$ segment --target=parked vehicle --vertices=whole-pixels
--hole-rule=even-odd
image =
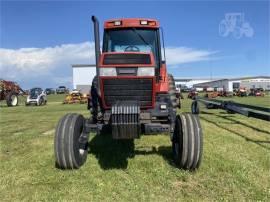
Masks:
[[[46,105],[47,101],[47,97],[45,91],[42,90],[42,88],[37,88],[39,87],[30,89],[29,94],[27,97],[26,103],[25,104],[26,106],[33,105],[39,106],[44,105]]]
[[[56,89],[56,93],[59,94],[65,94],[69,92],[68,89],[64,86],[60,86]]]
[[[183,92],[188,92],[188,87],[185,85],[178,84],[177,86],[176,84],[176,88],[180,88],[180,91]]]
[[[54,94],[55,94],[55,90],[52,88],[47,88],[46,87],[45,92],[47,95]]]
[[[238,88],[240,89],[235,89],[233,93],[234,96],[244,97],[247,96],[247,92],[246,88]]]
[[[254,89],[250,89],[250,91],[248,95],[251,96],[265,96],[265,94],[263,88],[252,88]]]

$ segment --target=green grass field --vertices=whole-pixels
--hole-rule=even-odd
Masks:
[[[91,133],[90,146],[90,152],[86,163],[81,169],[72,171],[64,171],[55,168],[53,148],[54,129],[60,117],[69,112],[83,113],[86,117],[88,113],[85,105],[62,105],[63,96],[49,96],[48,105],[39,107],[26,107],[22,105],[17,107],[9,108],[2,103],[0,109],[0,126],[1,130],[0,139],[0,201],[7,201],[128,201],[154,201],[215,200],[238,201],[249,200],[270,201],[270,126],[269,122],[234,114],[228,114],[220,110],[206,110],[201,108],[200,118],[204,134],[204,149],[202,165],[196,172],[189,172],[177,169],[173,164],[170,139],[167,135],[153,135],[143,136],[135,141],[135,145],[125,145],[114,141],[108,136],[96,136]],[[270,107],[270,96],[262,98],[233,98],[239,102]],[[183,111],[190,111],[191,100],[183,99]]]

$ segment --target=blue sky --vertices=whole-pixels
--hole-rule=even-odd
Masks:
[[[43,87],[50,86],[54,87],[60,84],[70,85],[72,73],[70,63],[94,63],[93,48],[93,37],[91,19],[91,15],[96,15],[102,23],[106,19],[122,17],[146,17],[159,19],[165,33],[165,44],[168,54],[167,60],[169,71],[176,76],[191,77],[230,77],[260,75],[270,75],[269,1],[211,1],[135,1],[131,2],[123,1],[95,1],[91,2],[81,1],[77,2],[65,1],[52,2],[48,1],[42,2],[33,2],[1,1],[1,25],[0,37],[1,41],[0,60],[0,78],[17,80],[26,89],[36,84]],[[244,14],[244,21],[238,23],[226,37],[221,36],[219,32],[219,25],[226,15],[231,13],[239,13]],[[238,40],[232,33],[237,29],[244,32],[242,28],[243,23],[249,23],[249,27],[255,32],[248,36],[244,33]]]

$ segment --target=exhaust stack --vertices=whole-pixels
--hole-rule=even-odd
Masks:
[[[98,19],[94,16],[92,16],[92,19],[94,27],[94,33],[95,45],[95,49],[96,65],[96,75],[99,79],[99,67],[98,67],[100,55],[100,41],[99,28],[99,24]],[[99,88],[99,81],[98,83],[98,90]]]

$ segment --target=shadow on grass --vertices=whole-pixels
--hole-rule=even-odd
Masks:
[[[199,113],[203,114],[210,115],[216,115],[216,113],[211,112],[202,111]],[[228,117],[236,117],[233,115],[229,115],[232,113],[228,114],[228,112],[227,112],[222,111],[218,113],[223,114],[227,116]]]
[[[217,114],[214,116],[220,117],[227,120],[231,121],[237,124],[239,124],[252,129],[257,131],[263,133],[270,135],[270,132],[259,128],[253,126],[242,122],[238,120],[236,120],[232,118],[230,117],[232,116],[217,115]]]
[[[156,154],[162,156],[164,160],[166,160],[168,164],[173,165],[171,166],[175,166],[174,162],[173,161],[172,147],[170,146],[159,146],[158,148],[154,147],[153,146],[151,150],[144,151],[146,150],[135,150],[135,154],[138,155],[154,155]]]
[[[98,161],[102,169],[106,170],[107,169],[126,169],[128,164],[128,159],[132,158],[136,155],[148,155],[157,154],[162,156],[169,164],[173,164],[172,161],[172,156],[171,147],[163,147],[163,146],[156,148],[152,147],[152,150],[148,151],[139,150],[135,150],[134,140],[113,140],[110,134],[106,135],[103,135],[96,135],[89,143],[89,153],[94,154]]]
[[[245,139],[246,141],[254,143],[268,150],[270,150],[270,148],[262,144],[265,143],[269,143],[270,145],[270,141],[264,141],[256,140],[249,138],[242,134],[233,130],[223,126],[219,124],[214,121],[208,119],[204,117],[199,117],[203,120],[212,124],[213,124],[218,127],[228,131],[229,132],[234,134],[240,137]]]
[[[238,120],[233,119],[236,117],[233,115],[231,115],[226,112],[223,111],[219,113],[223,115],[219,115],[214,113],[209,112],[201,111],[201,114],[213,115],[218,117],[222,118],[231,122],[233,122],[229,124],[239,124],[252,129],[257,131],[263,133],[270,135],[270,132],[253,126],[245,123]]]

